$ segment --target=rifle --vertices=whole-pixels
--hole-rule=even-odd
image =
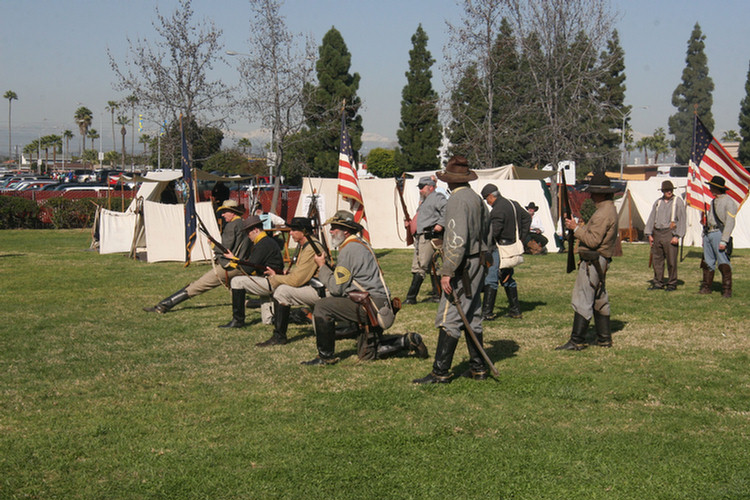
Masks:
[[[404,222],[411,223],[411,217],[409,216],[407,207],[404,199],[403,190],[404,192],[405,176],[407,174],[404,174],[400,177],[396,177],[396,187],[399,195],[400,201],[404,215]],[[410,229],[407,224],[406,233],[406,242],[407,246],[414,244],[414,239]]]
[[[203,222],[196,212],[196,218],[199,224],[198,228],[216,248],[220,250],[224,254],[231,252],[223,244],[211,236]],[[261,271],[265,271],[267,267],[271,269],[278,274],[283,273],[283,269],[278,269],[244,260],[235,257],[231,259],[236,261],[238,265],[250,267]]]
[[[561,212],[561,221],[563,238],[567,229],[568,233],[567,240],[568,242],[567,273],[572,272],[575,268],[574,243],[574,231],[566,228],[565,221],[566,218],[572,219],[572,212],[569,199],[569,195],[567,189],[564,176],[562,172],[559,173],[562,179],[559,189],[561,194],[562,209]]]
[[[318,246],[314,239],[312,234],[308,231],[304,231],[303,233],[307,239],[311,246],[316,256],[324,255],[322,250]],[[328,257],[325,260],[326,265],[331,269],[333,269],[330,263]]]
[[[318,195],[316,195],[312,186],[312,182],[310,179],[311,197],[311,202],[308,209],[307,217],[313,221],[313,229],[316,233],[323,247],[323,251],[329,259],[331,255],[331,252],[327,244],[327,241],[324,234],[317,205],[317,201]]]

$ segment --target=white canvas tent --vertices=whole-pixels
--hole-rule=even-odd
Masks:
[[[363,198],[373,249],[389,249],[408,248],[405,242],[404,216],[396,188],[395,179],[360,179],[359,183]],[[549,245],[554,245],[554,225],[549,207],[539,180],[502,180],[481,177],[469,184],[477,194],[488,183],[496,184],[503,196],[517,201],[524,207],[532,201],[540,207],[538,212],[542,220],[545,235],[550,241]],[[338,179],[305,178],[295,216],[302,217],[307,216],[312,188],[319,197],[319,208],[323,222],[334,215],[337,210],[345,209],[349,211],[349,204],[338,197],[337,191]],[[430,175],[430,172],[414,172],[414,178],[405,180],[404,197],[410,217],[415,215],[419,202],[418,180],[420,176]],[[438,190],[448,186],[438,181]],[[487,171],[479,169],[478,174]]]
[[[149,172],[146,177],[138,178],[142,182],[138,190],[136,197],[125,212],[115,212],[104,209],[100,212],[99,253],[138,252],[145,251],[148,262],[172,261],[185,262],[185,240],[184,204],[163,204],[158,202],[162,192],[170,181],[182,178],[182,171],[166,171],[164,172]],[[213,237],[220,239],[219,228],[210,202],[200,202],[195,204],[197,213]],[[196,243],[191,254],[191,261],[209,260],[212,256],[212,252],[207,238],[198,230]]]
[[[665,177],[654,177],[643,181],[628,181],[625,193],[622,199],[618,201],[619,229],[631,227],[642,232],[644,229],[654,203],[661,195],[660,187]],[[745,203],[737,214],[733,236],[735,248],[750,248],[750,210]],[[687,228],[684,242],[684,246],[702,246],[702,227],[700,221],[701,216],[700,211],[692,207],[687,207]],[[684,200],[687,184],[687,178],[669,178],[675,187],[675,194]]]

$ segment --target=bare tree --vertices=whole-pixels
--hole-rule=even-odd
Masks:
[[[272,170],[275,177],[271,211],[275,212],[279,194],[281,166],[285,149],[291,136],[300,131],[304,124],[303,107],[303,85],[312,79],[315,57],[314,46],[311,40],[303,40],[301,36],[290,33],[280,12],[283,2],[274,0],[250,0],[252,14],[250,23],[249,54],[240,61],[241,80],[247,92],[242,100],[249,119],[258,121],[271,132],[270,157]]]
[[[144,39],[138,39],[134,42],[128,38],[129,54],[122,63],[118,63],[112,53],[108,50],[110,64],[117,78],[115,89],[130,93],[147,112],[154,122],[160,123],[165,120],[175,123],[182,113],[187,123],[195,121],[204,125],[220,126],[226,120],[232,89],[221,81],[211,79],[211,71],[217,62],[227,63],[222,55],[224,46],[220,41],[222,33],[209,19],[194,23],[191,0],[181,0],[171,17],[163,16],[156,7],[156,21],[152,23],[158,36],[154,42]]]

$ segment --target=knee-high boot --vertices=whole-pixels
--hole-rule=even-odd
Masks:
[[[720,264],[718,267],[721,273],[722,277],[722,297],[727,298],[731,298],[732,294],[732,267],[728,264]]]
[[[159,302],[156,306],[150,307],[144,307],[143,310],[147,312],[156,312],[162,314],[167,312],[176,305],[190,298],[187,292],[185,287],[175,293]]]
[[[274,299],[274,330],[272,335],[267,341],[256,343],[256,346],[261,347],[265,347],[275,345],[285,345],[287,342],[287,332],[291,308],[289,305],[283,305]]]
[[[454,353],[458,343],[458,339],[449,335],[445,329],[440,328],[439,333],[438,340],[432,372],[423,378],[413,380],[413,383],[418,384],[447,383],[451,382],[450,369]]]
[[[485,285],[483,291],[482,316],[483,321],[490,321],[494,320],[497,316],[493,313],[496,300],[497,290],[488,285]]]
[[[245,326],[245,305],[246,289],[232,289],[232,319],[229,323],[218,326],[222,328],[241,328]]]
[[[381,337],[377,350],[377,358],[381,359],[402,351],[407,350],[415,353],[418,357],[423,359],[428,357],[428,352],[426,347],[423,342],[421,335],[415,332],[409,332],[402,335],[385,335]]]
[[[698,294],[710,294],[713,282],[714,276],[715,271],[710,269],[703,259],[700,266],[703,272],[703,277],[701,285]]]
[[[335,323],[333,319],[313,316],[313,320],[316,337],[316,345],[318,353],[317,357],[309,361],[305,361],[300,364],[311,366],[335,364],[339,359],[334,356],[335,348]]]
[[[469,363],[469,369],[460,376],[467,377],[476,380],[483,380],[487,378],[487,369],[483,358],[479,350],[473,340],[467,333],[465,335],[467,346],[470,358]],[[474,333],[480,345],[483,344],[483,333]]]
[[[405,300],[404,304],[417,304],[417,297],[424,278],[425,277],[417,273],[412,273],[412,281]]]
[[[520,302],[518,296],[518,291],[517,287],[504,287],[508,302],[508,312],[506,315],[507,317],[515,319],[521,319],[522,315],[520,306]]]
[[[584,349],[588,346],[585,342],[585,337],[589,324],[590,320],[585,319],[584,317],[577,313],[575,313],[573,326],[570,338],[568,342],[555,348],[557,350],[570,350],[579,351]]]
[[[606,316],[598,313],[595,310],[594,315],[594,321],[596,333],[596,340],[595,345],[602,347],[613,347],[610,326],[610,316]]]

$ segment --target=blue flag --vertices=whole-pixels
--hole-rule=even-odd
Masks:
[[[195,195],[193,187],[193,183],[192,172],[186,138],[181,115],[180,120],[181,143],[182,147],[181,161],[183,177],[183,181],[185,184],[185,224],[186,246],[186,259],[185,268],[191,263],[191,253],[196,241],[197,236],[196,229],[196,214]]]

